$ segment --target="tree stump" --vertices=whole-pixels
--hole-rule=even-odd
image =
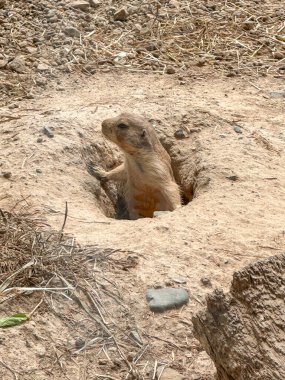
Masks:
[[[234,273],[229,294],[224,294],[222,290],[215,290],[207,299],[207,308],[193,317],[194,334],[215,363],[217,370],[217,379],[222,380],[285,380],[285,253],[252,264],[239,271]]]

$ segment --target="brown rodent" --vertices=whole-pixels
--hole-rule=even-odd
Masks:
[[[124,154],[124,163],[112,170],[107,172],[97,167],[93,167],[93,173],[98,180],[103,181],[124,181],[124,195],[130,219],[137,219],[141,217],[153,217],[154,211],[172,211],[181,205],[180,190],[174,179],[170,158],[168,154],[161,144],[152,125],[148,121],[141,117],[127,113],[123,113],[116,117],[107,119],[102,122],[102,132],[106,138],[121,148]]]

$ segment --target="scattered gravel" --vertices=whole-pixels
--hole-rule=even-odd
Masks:
[[[189,9],[189,0],[159,2],[150,0],[132,0],[128,2],[121,0],[115,2],[94,0],[87,1],[21,0],[16,2],[0,0],[0,106],[5,104],[14,97],[18,99],[29,96],[37,85],[34,77],[39,70],[49,79],[57,78],[61,75],[79,69],[88,75],[95,73],[97,69],[106,71],[110,68],[121,68],[132,71],[152,71],[164,74],[175,74],[199,71],[200,67],[209,66],[232,75],[260,73],[264,75],[272,74],[280,76],[284,75],[285,42],[283,23],[283,0],[272,2],[258,2],[250,0],[231,2],[220,1],[213,3],[207,1],[193,0]]]

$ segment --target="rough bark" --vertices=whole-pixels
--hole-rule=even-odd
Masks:
[[[285,254],[282,255],[259,261],[242,269],[234,274],[230,291],[227,295],[220,290],[215,290],[207,299],[207,308],[193,317],[194,333],[214,362],[217,369],[217,379],[223,380],[285,380]]]

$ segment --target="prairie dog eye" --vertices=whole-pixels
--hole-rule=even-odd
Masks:
[[[128,125],[124,124],[125,123],[121,123],[117,125],[117,128],[121,129],[125,129],[128,128]]]

